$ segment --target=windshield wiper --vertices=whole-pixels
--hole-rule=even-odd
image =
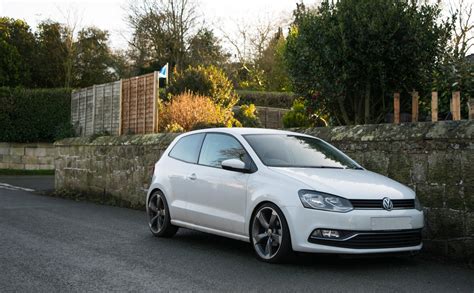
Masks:
[[[361,167],[353,166],[355,167],[347,167],[344,169],[348,169],[361,170],[365,170]]]

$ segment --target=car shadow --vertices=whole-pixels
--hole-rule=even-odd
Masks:
[[[311,268],[315,269],[320,268],[333,268],[337,270],[351,271],[352,270],[360,270],[362,264],[366,270],[377,270],[388,266],[395,267],[408,267],[418,265],[418,259],[406,254],[388,254],[366,255],[353,255],[323,254],[305,253],[295,252],[289,258],[285,266],[293,266]],[[175,245],[192,248],[205,251],[212,251],[221,255],[240,258],[244,261],[249,261],[261,263],[255,256],[254,252],[249,243],[215,235],[186,229],[181,229],[171,240]]]

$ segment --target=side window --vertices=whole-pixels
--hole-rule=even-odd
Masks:
[[[229,135],[210,133],[206,135],[203,143],[199,160],[199,164],[208,166],[217,167],[221,168],[222,161],[229,159],[239,159],[248,164],[250,163],[250,159],[248,155],[239,142],[233,137]]]
[[[174,146],[172,150],[170,151],[169,156],[186,162],[193,163],[197,163],[201,146],[202,141],[205,135],[204,133],[198,133],[200,134],[195,134],[182,137]]]

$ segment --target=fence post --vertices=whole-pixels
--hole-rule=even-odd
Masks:
[[[120,90],[119,88],[120,93],[119,98],[119,119],[118,134],[121,135],[122,135],[123,131],[122,116],[123,107],[122,104],[122,87],[123,79],[120,79]]]
[[[419,100],[419,95],[417,91],[413,91],[412,94],[412,122],[418,122],[418,118],[419,110],[418,112]]]
[[[396,124],[399,124],[400,122],[400,94],[398,93],[394,93],[394,118],[393,122]]]
[[[134,78],[134,80],[136,85],[135,92],[135,99],[136,97],[135,104],[135,129],[133,130],[134,134],[138,134],[138,105],[139,97],[138,92],[139,84],[139,80],[138,76]]]
[[[95,134],[96,132],[95,125],[96,107],[96,85],[93,85],[92,88],[93,93],[92,100],[92,133],[90,134]]]
[[[158,107],[157,100],[157,94],[159,91],[158,92],[159,82],[157,72],[158,71],[154,71],[153,84],[153,133],[156,133],[158,128],[157,113],[157,105]]]
[[[470,120],[474,120],[474,98],[471,98],[468,102],[469,114],[469,118]]]
[[[434,91],[432,92],[431,107],[431,121],[434,122],[438,121],[438,92]]]
[[[87,130],[87,113],[88,97],[88,90],[89,89],[85,88],[85,97],[84,120],[84,136],[86,136],[88,135]]]
[[[458,91],[452,93],[452,102],[451,100],[452,110],[453,120],[461,120],[461,116],[460,101],[460,92]]]

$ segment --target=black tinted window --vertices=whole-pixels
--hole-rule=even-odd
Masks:
[[[222,161],[229,159],[239,159],[248,164],[249,164],[250,159],[241,145],[235,138],[229,135],[211,133],[207,134],[203,143],[201,153],[199,159],[199,164],[216,167],[221,167]]]
[[[205,134],[202,133],[190,135],[183,137],[178,141],[168,155],[177,159],[192,163],[197,163],[198,160],[200,147]]]

